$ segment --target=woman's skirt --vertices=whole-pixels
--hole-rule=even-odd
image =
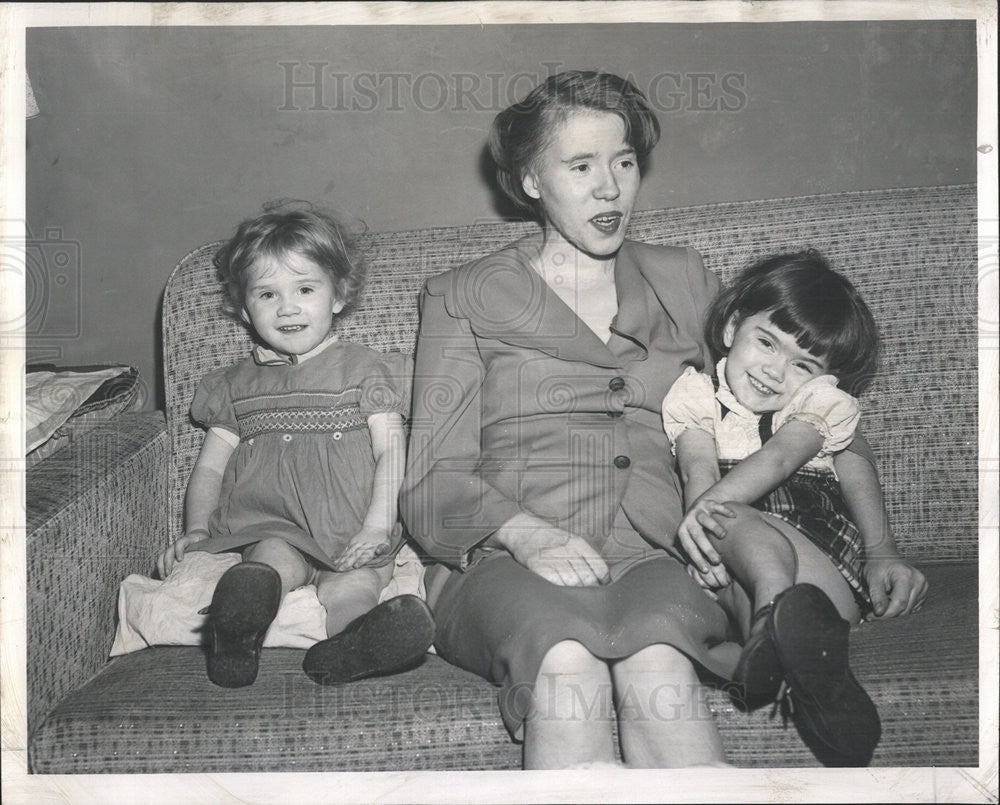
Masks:
[[[437,649],[448,661],[500,685],[499,704],[504,723],[516,740],[523,737],[523,722],[531,709],[534,683],[544,656],[556,643],[575,639],[598,658],[611,661],[626,658],[648,646],[661,643],[675,647],[712,674],[730,679],[739,655],[738,639],[725,612],[689,577],[682,563],[663,553],[633,564],[611,583],[590,587],[566,587],[552,584],[513,560],[506,552],[497,551],[464,572],[452,572],[434,603]]]

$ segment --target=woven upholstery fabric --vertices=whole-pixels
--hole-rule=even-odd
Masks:
[[[29,735],[60,698],[81,685],[105,663],[113,637],[118,582],[132,572],[150,573],[154,556],[163,540],[166,518],[168,443],[163,415],[159,412],[121,414],[115,419],[73,436],[70,444],[26,472],[27,526],[26,549],[27,606],[27,678]]]
[[[855,282],[873,310],[883,333],[884,355],[881,373],[865,398],[864,431],[878,453],[890,513],[899,546],[910,559],[975,559],[978,539],[976,453],[977,431],[976,320],[977,311],[976,186],[964,186],[868,191],[641,212],[634,216],[629,236],[637,240],[695,246],[724,282],[759,256],[811,246],[818,249]],[[170,517],[172,534],[180,531],[184,489],[204,434],[189,421],[188,409],[199,379],[210,370],[238,361],[251,346],[244,327],[220,314],[220,295],[210,260],[219,244],[209,244],[184,257],[170,278],[164,298],[163,321],[168,426],[172,442]],[[416,298],[427,277],[494,251],[534,229],[531,223],[485,222],[468,226],[371,235],[371,278],[360,307],[341,327],[342,336],[382,351],[413,351],[417,326]]]
[[[301,673],[302,650],[265,649],[258,681],[246,689],[220,689],[207,682],[203,651],[191,646],[147,649],[115,660],[86,686],[65,699],[48,718],[30,746],[30,766],[35,773],[107,773],[148,772],[460,770],[520,768],[520,749],[510,741],[499,717],[494,686],[431,655],[420,667],[399,675],[330,688],[315,685]],[[851,647],[854,669],[880,709],[884,736],[873,765],[892,766],[977,766],[976,569],[972,563],[925,566],[934,594],[921,614],[903,620],[863,625],[852,632]],[[729,760],[739,766],[816,766],[816,762],[795,731],[765,709],[748,714],[737,711],[725,691],[712,690],[709,702],[717,717]]]

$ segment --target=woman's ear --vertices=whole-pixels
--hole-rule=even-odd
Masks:
[[[334,299],[332,306],[332,314],[335,315],[339,314],[345,307],[345,302],[339,299]]]
[[[735,312],[730,315],[725,324],[723,332],[723,344],[728,350],[732,347],[738,323],[738,314]]]
[[[530,170],[526,170],[522,175],[522,188],[528,197],[536,200],[540,199],[540,193],[538,179],[534,172]]]
[[[244,323],[252,327],[252,323],[248,312],[245,306],[240,310],[240,317]]]

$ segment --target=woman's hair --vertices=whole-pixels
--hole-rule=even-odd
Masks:
[[[265,213],[240,223],[235,235],[218,250],[213,259],[218,279],[224,290],[222,308],[228,315],[239,318],[244,306],[250,270],[261,259],[281,259],[290,252],[312,260],[330,275],[337,298],[345,303],[343,312],[349,310],[358,301],[365,282],[367,264],[358,242],[359,235],[330,213],[309,206],[294,208],[287,201],[265,206]]]
[[[613,74],[593,71],[565,71],[553,75],[536,87],[521,101],[500,112],[494,119],[489,140],[489,149],[496,166],[497,180],[504,193],[519,207],[537,215],[539,211],[538,200],[529,197],[523,190],[522,179],[526,170],[530,169],[553,137],[557,126],[575,111],[609,112],[618,116],[624,122],[626,142],[635,150],[640,171],[644,169],[648,155],[659,140],[660,126],[643,93],[629,81]]]
[[[832,269],[818,251],[810,250],[773,256],[756,263],[743,271],[732,285],[721,292],[710,310],[706,326],[706,339],[717,359],[728,352],[723,340],[724,329],[731,316],[736,315],[738,321],[766,311],[775,327],[794,337],[798,346],[828,363],[829,373],[837,377],[842,388],[856,397],[869,386],[877,369],[879,349],[878,329],[871,312],[850,281]]]

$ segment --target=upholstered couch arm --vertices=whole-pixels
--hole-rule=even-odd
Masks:
[[[81,685],[106,662],[115,630],[117,588],[123,578],[133,572],[151,573],[154,555],[166,544],[167,483],[169,459],[168,441],[163,414],[159,412],[126,413],[73,438],[72,443],[27,471],[26,553],[27,573],[27,679],[29,736],[44,716],[65,695]]]

